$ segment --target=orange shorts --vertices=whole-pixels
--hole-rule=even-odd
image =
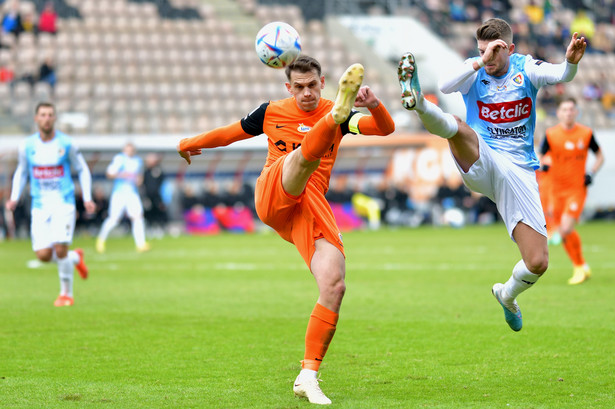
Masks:
[[[260,219],[266,224],[271,227],[284,239],[295,245],[309,268],[311,260],[315,250],[314,244],[317,239],[324,238],[339,249],[344,254],[342,237],[329,204],[325,198],[324,194],[310,179],[301,195],[295,197],[284,191],[282,184],[282,171],[285,155],[263,170],[256,183],[255,190],[255,199],[256,211]]]
[[[567,214],[578,220],[582,212],[586,196],[586,189],[581,190],[554,191],[552,196],[553,216],[558,226],[563,214]]]

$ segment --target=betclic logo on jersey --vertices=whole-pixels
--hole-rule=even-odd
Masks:
[[[477,101],[479,112],[479,118],[485,121],[493,123],[506,123],[519,121],[530,117],[532,109],[532,100],[529,96],[520,100],[498,103],[484,103],[480,101]]]
[[[33,166],[33,177],[37,179],[50,179],[62,177],[64,176],[64,168],[60,165],[55,166]]]

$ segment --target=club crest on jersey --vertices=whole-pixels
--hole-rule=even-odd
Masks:
[[[299,132],[303,132],[303,133],[307,132],[311,130],[311,127],[305,125],[301,123],[300,123],[297,129]]]
[[[512,81],[518,86],[522,86],[524,83],[524,78],[522,73],[520,73],[513,77]]]

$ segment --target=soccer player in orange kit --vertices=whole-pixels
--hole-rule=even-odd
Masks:
[[[301,370],[294,383],[294,394],[317,404],[330,404],[331,400],[324,395],[318,384],[317,373],[335,331],[341,302],[345,292],[345,259],[342,238],[325,195],[328,189],[331,172],[343,136],[348,133],[378,135],[388,135],[394,131],[395,125],[387,110],[368,86],[361,87],[364,70],[360,64],[351,65],[341,77],[335,102],[321,98],[325,83],[319,62],[308,56],[302,55],[286,68],[288,98],[264,103],[240,121],[179,141],[178,152],[190,164],[192,156],[201,154],[201,149],[218,147],[262,134],[268,135],[268,154],[265,166],[256,183],[255,192],[256,211],[260,219],[275,230],[281,237],[295,245],[315,278],[319,291],[319,297],[309,319],[305,340],[305,352]],[[353,110],[352,106],[369,108],[371,115],[365,115]]]
[[[559,227],[559,232],[562,238],[564,247],[573,264],[573,275],[567,282],[572,285],[580,284],[591,276],[591,271],[583,256],[580,236],[575,229],[575,225],[582,212],[587,192],[587,186],[592,183],[593,176],[600,168],[604,161],[604,157],[594,137],[592,129],[576,122],[578,111],[575,98],[566,98],[560,102],[557,111],[557,116],[560,122],[547,130],[540,150],[542,155],[549,153],[551,158],[549,167],[550,187],[549,199],[553,210],[553,224]],[[586,160],[590,148],[596,158],[590,172],[586,174]]]

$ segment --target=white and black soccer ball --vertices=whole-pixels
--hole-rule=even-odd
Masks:
[[[299,33],[290,25],[283,22],[271,22],[260,29],[256,36],[255,43],[255,50],[260,60],[269,67],[280,69],[285,67],[290,64],[298,57],[301,52],[301,43]]]

